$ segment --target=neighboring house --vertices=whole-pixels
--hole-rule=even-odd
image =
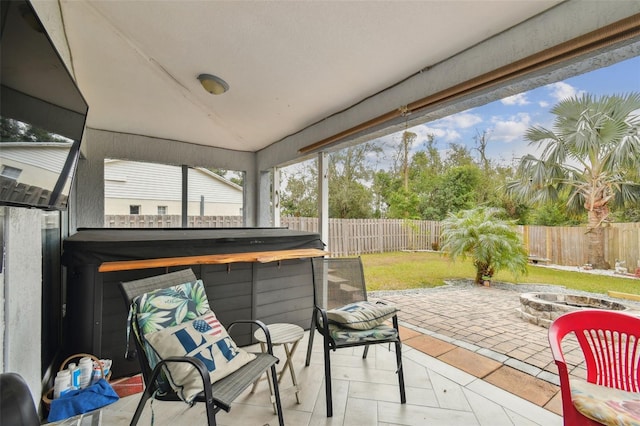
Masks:
[[[105,215],[177,215],[181,214],[182,170],[179,166],[119,160],[105,160],[104,172],[105,180]],[[243,191],[242,187],[204,168],[190,168],[188,175],[188,216],[235,216],[242,215],[243,199]]]
[[[22,184],[52,191],[59,177],[68,155],[72,142],[3,142],[0,146],[0,177],[14,181],[18,184]],[[65,195],[69,190],[69,181],[64,188]]]

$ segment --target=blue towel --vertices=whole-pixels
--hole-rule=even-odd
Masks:
[[[88,412],[103,407],[116,401],[120,398],[105,379],[101,378],[95,384],[91,385],[84,389],[70,391],[66,393],[59,398],[52,400],[48,420],[50,422],[60,421],[70,417]]]

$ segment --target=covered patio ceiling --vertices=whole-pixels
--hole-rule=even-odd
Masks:
[[[67,47],[61,51],[89,105],[88,128],[247,152],[288,150],[287,154],[271,154],[267,168],[313,150],[314,143],[344,132],[361,137],[360,123],[373,123],[364,129],[379,132],[394,121],[377,119],[393,110],[396,124],[407,119],[398,119],[396,113],[412,103],[425,110],[419,102],[429,96],[530,57],[630,17],[638,21],[640,5],[635,1],[620,0],[615,9],[598,3],[573,0],[445,1],[181,1],[32,0],[37,11],[55,44]],[[217,97],[206,92],[196,78],[202,73],[214,74],[227,81],[231,89]],[[48,27],[52,15],[59,15],[62,28]],[[423,114],[413,114],[411,124],[429,119]],[[637,46],[640,38],[636,32],[630,37]],[[503,96],[519,89],[512,85]],[[542,68],[548,66],[543,57]]]
[[[90,107],[87,124],[90,128],[157,137],[229,149],[254,152],[348,108],[412,76],[561,3],[557,0],[515,1],[346,1],[155,1],[93,1],[61,0],[59,4],[70,52],[73,73]],[[215,74],[228,82],[230,89],[224,95],[214,96],[204,91],[197,78],[200,73]]]

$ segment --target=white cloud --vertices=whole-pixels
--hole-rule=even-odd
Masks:
[[[529,113],[520,113],[515,116],[513,116],[506,120],[503,120],[499,118],[493,118],[492,121],[494,125],[491,132],[491,139],[509,143],[518,140],[522,140],[525,132],[529,127],[531,119]]]
[[[453,126],[445,128],[436,127],[432,127],[425,125],[419,125],[410,130],[418,135],[416,141],[421,143],[427,139],[430,134],[434,135],[437,141],[447,142],[446,143],[458,141],[462,139],[461,135]]]
[[[461,128],[463,129],[471,127],[484,121],[480,115],[474,114],[467,112],[461,112],[463,113],[454,114],[438,120],[434,123],[437,127],[454,128]]]
[[[520,93],[515,95],[504,98],[499,101],[504,105],[509,105],[507,106],[516,105],[521,106],[526,105],[530,103],[527,99],[526,97],[526,93]]]
[[[545,101],[539,101],[538,104],[541,108],[548,108],[550,104],[549,102]]]
[[[572,86],[564,82],[556,82],[558,83],[553,83],[546,86],[550,91],[550,96],[556,100],[556,101],[560,101],[564,99],[569,97],[578,96],[584,93],[584,91],[579,90]]]

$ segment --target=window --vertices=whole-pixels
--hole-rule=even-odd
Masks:
[[[20,175],[22,171],[22,169],[17,168],[5,165],[4,164],[0,170],[0,176],[10,179],[15,180],[17,180]]]
[[[244,223],[242,214],[244,172],[198,167],[183,167],[158,163],[140,162],[116,159],[104,159],[104,195],[105,227],[159,228],[200,227],[242,227]],[[183,191],[183,175],[184,171],[188,181],[186,191]],[[183,207],[188,215],[183,217]]]

